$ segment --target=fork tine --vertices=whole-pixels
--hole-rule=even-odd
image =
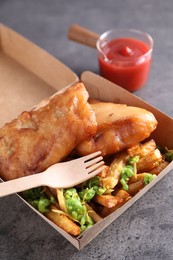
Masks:
[[[86,168],[87,168],[102,160],[103,160],[103,157],[101,156],[97,157],[96,158],[86,162],[85,163]]]
[[[90,173],[95,170],[99,167],[103,165],[104,163],[104,161],[101,161],[95,164],[90,167],[89,167],[85,170],[89,173]]]
[[[90,154],[80,158],[82,161],[87,161],[96,157],[101,154],[101,151],[97,151],[97,152]]]
[[[90,173],[89,174],[90,178],[94,177],[95,176],[101,172],[106,166],[104,165],[101,167],[100,167],[94,171]]]

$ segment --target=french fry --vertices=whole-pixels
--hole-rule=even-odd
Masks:
[[[145,185],[144,186],[144,182],[142,179],[138,181],[130,184],[128,186],[128,193],[132,196],[133,196],[139,192]]]
[[[90,207],[87,203],[85,205],[87,209],[88,213],[88,214],[92,219],[95,223],[96,223],[102,220],[103,218],[92,209],[94,208]]]
[[[122,199],[118,197],[108,194],[106,195],[97,195],[94,197],[94,201],[100,204],[105,207],[110,208],[114,207],[115,206],[119,203],[122,202]]]
[[[67,216],[63,214],[61,214],[57,212],[52,211],[53,210],[59,210],[53,205],[51,205],[51,211],[47,212],[46,214],[45,212],[45,216],[49,219],[55,224],[61,228],[68,233],[74,236],[76,236],[80,234],[80,227],[72,220]]]
[[[63,194],[63,191],[59,189],[56,189],[58,202],[59,202],[60,208],[61,210],[67,213],[67,209],[65,201]]]
[[[122,170],[125,165],[126,161],[128,157],[127,153],[126,152],[122,153],[117,156],[116,157],[111,164],[107,172],[106,177],[100,179],[100,185],[104,188],[108,189],[112,189],[118,184]]]
[[[152,169],[150,173],[153,174],[154,174],[158,175],[162,170],[168,166],[169,162],[165,161],[162,162],[156,167]]]
[[[131,198],[130,194],[126,191],[122,189],[118,190],[115,194],[115,196],[116,196],[126,201],[130,199]]]
[[[136,176],[133,176],[129,178],[128,184],[129,184],[142,180],[144,180],[144,176],[145,177],[147,173],[138,173],[140,174],[136,174]]]
[[[153,174],[159,174],[169,163],[164,161],[163,155],[161,153],[156,147],[156,144],[154,140],[151,140],[143,144],[139,144],[134,146],[130,148],[125,152],[119,153],[110,165],[111,166],[106,166],[102,172],[97,175],[100,177],[100,186],[107,189],[108,193],[101,195],[95,195],[91,202],[85,204],[89,215],[95,223],[101,221],[105,217],[114,212],[140,191],[145,185],[144,182],[144,178],[148,173]],[[63,229],[68,233],[74,236],[79,235],[81,231],[79,225],[71,219],[67,212],[67,211],[62,194],[63,194],[61,190],[55,189],[46,189],[46,193],[49,198],[53,192],[53,194],[57,200],[54,204],[51,205],[51,211],[44,214],[50,219],[50,220]],[[139,156],[139,160],[134,167],[135,175],[129,178],[128,183],[128,191],[124,190],[118,185],[119,183],[123,167],[125,167],[129,162],[129,158]],[[60,210],[65,211],[62,215]],[[60,211],[54,212],[57,210],[56,209]],[[114,191],[112,192],[113,187]],[[115,189],[116,184],[117,186]]]
[[[163,159],[161,154],[159,150],[158,149],[154,149],[156,150],[152,151],[143,157],[139,159],[139,162],[137,164],[137,172],[140,173],[145,172],[149,172],[154,168],[158,166],[162,161]]]
[[[102,217],[106,217],[107,216],[115,211],[128,201],[131,197],[129,193],[126,191],[122,189],[117,191],[116,190],[115,196],[116,196],[122,199],[122,202],[121,202],[114,207],[110,208],[103,207],[101,211],[101,215]]]
[[[127,149],[127,153],[131,156],[130,157],[138,156],[142,157],[146,155],[152,151],[156,149],[156,144],[154,140],[153,139],[149,141],[144,143],[145,144],[142,144],[140,143],[136,145],[131,147],[132,148]]]

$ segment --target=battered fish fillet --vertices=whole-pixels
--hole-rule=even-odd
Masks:
[[[88,98],[88,94],[83,84],[79,83],[67,89],[64,93],[54,96],[47,105],[35,110],[28,112],[24,112],[11,122],[6,124],[3,128],[0,129],[0,174],[3,179],[6,180],[14,179],[20,177],[43,171],[51,165],[60,161],[71,153],[72,150],[81,142],[96,133],[97,125],[95,115],[89,103],[87,102]]]
[[[157,122],[153,114],[145,109],[123,105],[103,102],[98,102],[90,104],[95,113],[98,126],[97,132],[94,136],[87,139],[77,146],[77,153],[80,155],[86,155],[99,150],[101,151],[103,156],[116,153],[137,144],[138,143],[150,136],[151,132],[153,132],[157,126]]]

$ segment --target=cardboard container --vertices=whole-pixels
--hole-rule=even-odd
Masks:
[[[29,109],[45,98],[51,95],[56,91],[78,81],[78,77],[66,66],[58,60],[37,46],[15,32],[1,24],[0,27],[0,89],[1,93],[0,102],[0,110],[2,111],[0,121],[0,127],[7,121],[12,119],[23,110]]]
[[[13,31],[3,25],[0,25],[0,89],[1,93],[0,102],[1,115],[0,122],[0,126],[17,116],[21,112],[24,110],[28,110],[43,99],[52,95],[58,90],[72,85],[80,79],[67,67],[49,54]],[[123,103],[148,109],[150,111],[154,114],[159,123],[157,128],[151,136],[158,144],[172,148],[173,146],[173,119],[169,117],[147,103],[127,91],[91,72],[84,72],[81,76],[81,81],[83,82],[89,93],[90,97],[99,99],[103,101],[109,101],[117,103]],[[77,249],[81,249],[86,245],[105,228],[116,219],[136,201],[167,174],[173,167],[173,161],[149,184],[136,195],[120,208],[113,213],[96,224],[91,228],[75,238],[68,234],[45,217],[32,207],[25,201],[26,204],[55,229],[73,244]]]

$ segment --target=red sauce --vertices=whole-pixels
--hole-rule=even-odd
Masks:
[[[99,55],[100,74],[104,77],[122,87],[128,90],[133,91],[138,89],[144,85],[148,77],[150,67],[151,59],[151,54],[147,52],[149,51],[149,47],[144,42],[131,38],[121,38],[112,40],[106,44],[102,49],[103,52],[107,58],[106,61],[102,54]]]

